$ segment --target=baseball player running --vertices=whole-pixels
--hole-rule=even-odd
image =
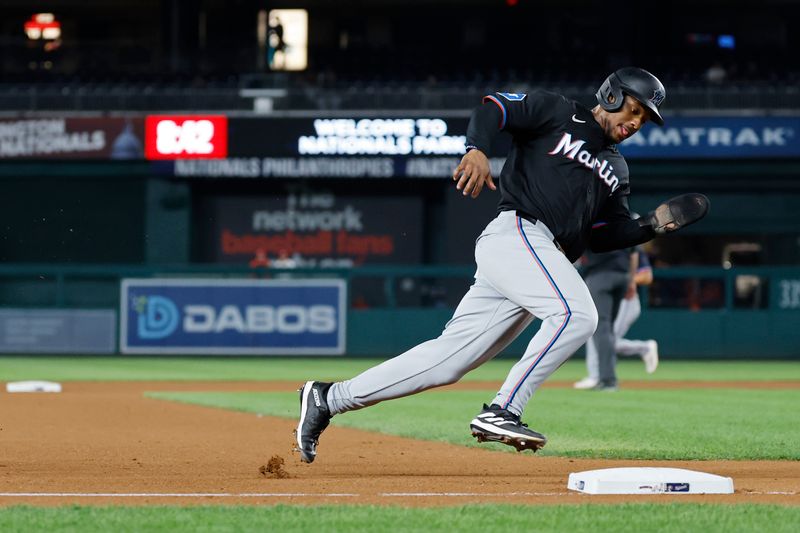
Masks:
[[[475,241],[476,278],[438,338],[429,340],[346,381],[331,383],[308,381],[300,388],[300,415],[295,439],[303,462],[314,462],[319,438],[332,416],[458,381],[466,373],[493,358],[538,317],[543,322],[492,401],[476,415],[469,427],[479,441],[500,441],[518,449],[538,450],[548,439],[521,422],[523,410],[540,384],[594,333],[598,314],[585,283],[572,264],[587,247],[599,252],[630,247],[699,220],[707,211],[708,199],[698,194],[686,194],[665,202],[640,220],[632,220],[628,207],[629,184],[627,163],[614,146],[637,132],[649,119],[660,125],[664,124],[659,110],[666,93],[658,78],[641,69],[631,67],[618,70],[606,79],[596,94],[598,105],[591,109],[560,95],[540,90],[530,94],[498,93],[487,95],[471,116],[467,133],[467,152],[452,175],[458,190],[475,199],[485,186],[496,191],[487,156],[499,130],[512,135],[512,146],[501,174],[498,214]]]

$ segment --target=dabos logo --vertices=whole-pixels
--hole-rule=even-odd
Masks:
[[[207,115],[209,116],[147,116],[145,122],[145,155],[147,159],[155,160],[164,159],[221,159],[227,156],[228,147],[227,116]]]
[[[140,296],[133,299],[132,303],[134,311],[138,314],[137,323],[137,332],[140,338],[145,339],[158,339],[166,337],[173,333],[177,328],[179,321],[179,315],[178,310],[174,303],[170,299],[159,296]]]
[[[344,349],[345,313],[345,282],[340,280],[123,280],[121,299],[123,306],[120,341],[122,353],[290,354],[295,353],[342,353]]]
[[[276,307],[260,305],[246,306],[243,310],[234,305],[226,305],[218,310],[209,305],[187,305],[184,309],[183,329],[187,333],[219,333],[229,330],[241,332],[262,333],[278,332],[288,334],[299,334],[307,331],[313,333],[330,333],[336,329],[336,310],[333,306],[315,305],[307,307],[296,305],[291,305]]]
[[[241,309],[235,305],[225,305],[218,309],[210,305],[187,305],[182,309],[183,321],[179,320],[181,314],[173,301],[161,296],[140,296],[133,299],[133,308],[138,315],[137,322],[137,333],[141,339],[160,339],[168,336],[175,332],[178,326],[182,321],[183,332],[190,334],[205,333],[220,333],[230,330],[241,332],[264,333],[277,332],[289,334],[298,334],[308,331],[312,333],[330,333],[336,329],[336,310],[333,306],[317,305],[306,307],[298,305],[289,305],[276,307],[263,305],[249,305]]]

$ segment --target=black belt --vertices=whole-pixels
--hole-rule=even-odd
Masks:
[[[519,217],[530,222],[535,225],[537,224],[538,218],[530,214],[520,210],[515,210],[515,214]],[[563,249],[557,240],[554,237],[552,242],[553,242],[558,250],[563,253]]]
[[[538,218],[530,214],[520,210],[515,210],[515,212],[517,216],[526,220],[530,222],[535,225],[538,221]]]

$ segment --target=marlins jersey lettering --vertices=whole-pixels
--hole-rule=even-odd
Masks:
[[[500,177],[500,211],[517,210],[533,216],[545,223],[572,262],[586,250],[594,221],[609,222],[630,219],[627,200],[630,190],[627,164],[593,116],[590,109],[560,95],[544,91],[537,91],[529,94],[497,93],[484,96],[484,103],[493,103],[500,108],[502,115],[499,127],[512,135],[512,146]]]

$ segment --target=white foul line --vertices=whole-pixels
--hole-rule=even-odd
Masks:
[[[29,497],[39,498],[58,497],[101,498],[316,498],[354,498],[371,495],[356,493],[98,493],[50,492],[0,492],[0,498]],[[521,497],[531,496],[542,497],[572,495],[576,492],[517,492],[495,493],[455,492],[392,492],[390,493],[377,493],[377,496],[390,498],[399,497]],[[794,496],[800,494],[795,491],[746,491],[743,495],[785,495]]]
[[[361,495],[352,493],[65,493],[51,493],[21,492],[16,493],[10,492],[0,493],[0,497],[77,497],[98,498],[102,497],[117,498],[133,498],[142,497],[165,498],[219,497],[224,498],[232,497],[234,498],[267,497],[286,498],[297,497],[356,497]]]
[[[469,493],[454,492],[432,493],[422,492],[420,493],[378,493],[383,497],[463,497],[488,496],[503,497],[526,496],[558,496],[569,495],[569,492],[547,492],[543,493],[529,492],[492,493]]]
[[[0,492],[0,497],[72,497],[95,498],[244,498],[264,498],[325,497],[348,498],[367,496],[363,494],[353,493],[111,493],[105,492],[87,493],[65,492]],[[527,496],[559,496],[571,494],[567,492],[549,492],[545,493],[527,492],[492,493],[460,492],[393,492],[391,493],[377,493],[381,497],[504,497]]]

